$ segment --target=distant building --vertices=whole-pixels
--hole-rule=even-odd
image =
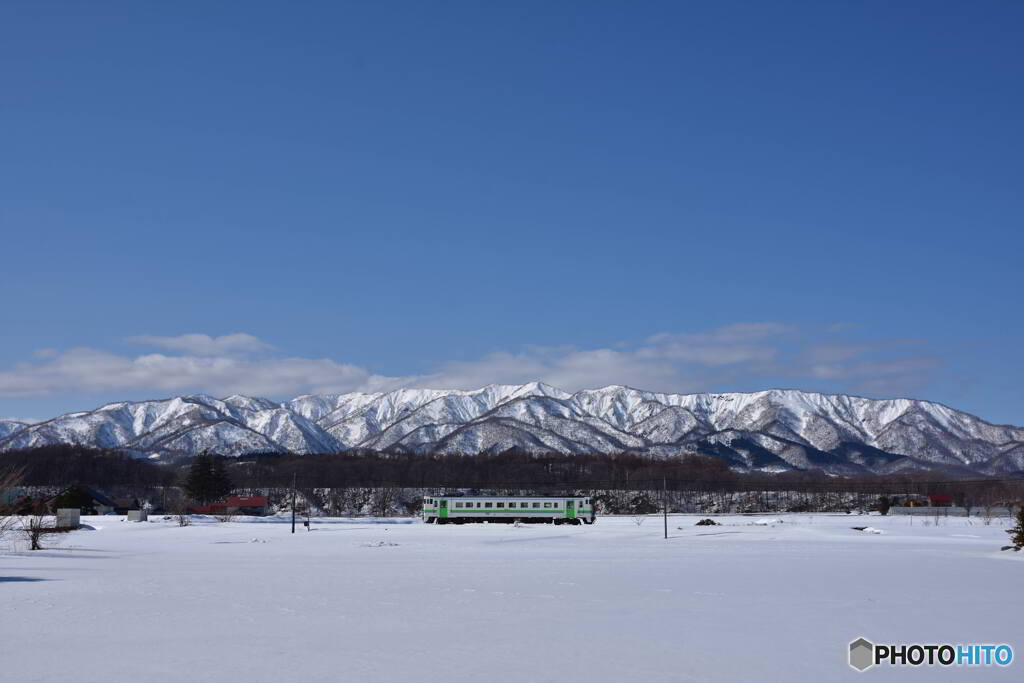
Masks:
[[[205,505],[195,505],[188,508],[189,512],[194,514],[223,515],[237,514],[241,515],[264,516],[268,513],[269,501],[268,496],[230,496],[224,501],[215,502]]]
[[[33,491],[29,488],[25,487],[14,487],[0,491],[0,507],[4,507],[13,505],[25,499],[31,499]]]
[[[928,497],[930,507],[951,507],[953,504],[953,496],[950,494],[929,494]]]
[[[229,511],[247,515],[263,516],[268,513],[269,503],[269,498],[266,496],[229,496],[226,501],[226,505]]]
[[[77,528],[80,526],[80,510],[76,508],[58,508],[55,512],[55,526],[62,529]]]
[[[140,509],[140,505],[138,500],[134,498],[119,498],[114,500],[114,510],[115,514],[122,515],[126,514],[130,511]]]
[[[82,515],[99,515],[114,514],[117,507],[116,502],[101,491],[87,486],[75,485],[65,489],[58,494],[46,500],[46,507],[51,510],[59,508],[74,508],[79,509]]]

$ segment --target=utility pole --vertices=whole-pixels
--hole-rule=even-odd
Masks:
[[[291,494],[291,533],[295,534],[296,512],[295,508],[296,504],[296,479],[297,473],[293,471],[293,482]]]
[[[668,537],[667,512],[667,481],[666,477],[663,477],[663,494],[662,498],[663,508],[664,536],[666,540]]]

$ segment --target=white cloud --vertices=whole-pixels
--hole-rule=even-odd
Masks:
[[[252,335],[244,333],[236,333],[216,337],[204,334],[192,333],[172,337],[164,336],[143,335],[127,338],[129,342],[161,348],[172,351],[202,356],[213,356],[242,353],[254,353],[273,350],[273,346]]]
[[[938,360],[920,354],[907,356],[916,343],[903,341],[859,342],[836,339],[834,329],[806,329],[775,322],[735,324],[700,333],[657,334],[636,345],[623,344],[613,348],[529,347],[517,352],[499,351],[471,361],[449,361],[422,375],[399,377],[377,375],[365,368],[326,358],[279,357],[270,353],[273,347],[259,338],[243,333],[214,337],[197,333],[171,337],[140,336],[132,341],[158,346],[171,352],[131,356],[87,348],[48,352],[0,373],[0,395],[7,397],[129,392],[162,395],[200,391],[222,396],[236,393],[284,398],[306,393],[334,393],[389,390],[400,386],[473,389],[492,383],[519,384],[537,379],[570,391],[614,384],[665,392],[718,391],[725,386],[758,389],[784,382],[790,387],[811,384],[820,389],[886,395],[919,390],[930,382]]]
[[[0,372],[0,395],[13,397],[121,391],[149,391],[160,394],[188,391],[205,391],[222,395],[237,393],[278,396],[309,392],[318,393],[345,392],[387,384],[362,368],[328,359],[286,358],[264,359],[245,359],[227,356],[211,356],[150,354],[132,357],[86,348],[78,348],[63,352],[42,362],[19,365],[10,370]]]

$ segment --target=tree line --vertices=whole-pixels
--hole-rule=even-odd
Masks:
[[[838,500],[847,494],[895,499],[909,495],[949,494],[957,505],[980,505],[992,500],[1016,502],[1024,499],[1024,478],[975,477],[968,479],[926,472],[907,472],[885,476],[836,477],[813,471],[794,471],[775,474],[734,472],[718,458],[696,455],[656,458],[631,454],[532,454],[514,451],[468,455],[411,455],[359,450],[317,455],[265,454],[225,459],[209,453],[162,464],[121,452],[70,445],[60,445],[0,453],[0,470],[19,470],[21,486],[60,488],[78,484],[100,488],[113,495],[142,497],[155,490],[180,489],[196,502],[211,502],[232,489],[251,492],[289,489],[293,482],[301,489],[411,489],[437,494],[455,490],[564,494],[592,491],[647,492],[663,490],[693,494],[757,493],[762,499],[799,501],[799,493],[821,494],[815,500]]]

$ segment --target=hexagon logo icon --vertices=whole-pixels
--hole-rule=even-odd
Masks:
[[[851,642],[849,646],[849,662],[850,666],[857,670],[862,672],[873,665],[873,653],[874,645],[869,641],[862,637]]]

